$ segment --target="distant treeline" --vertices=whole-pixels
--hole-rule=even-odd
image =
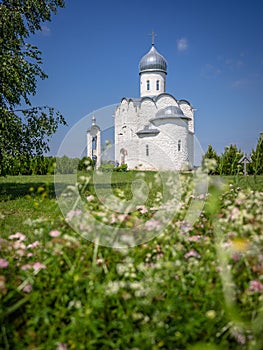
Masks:
[[[90,158],[84,157],[82,159],[76,158],[70,158],[66,156],[60,157],[53,157],[35,156],[21,155],[17,157],[9,157],[5,164],[5,175],[42,175],[58,173],[63,174],[68,174],[76,172],[78,170],[83,170],[89,167],[94,168],[94,162]]]
[[[76,158],[70,158],[65,155],[62,157],[47,157],[41,156],[19,155],[21,156],[14,157],[10,156],[5,158],[5,162],[1,164],[1,169],[5,171],[0,175],[43,175],[56,173],[63,174],[70,174],[82,170],[93,169],[95,165],[94,161],[90,158],[84,156],[82,159]],[[242,160],[244,153],[234,145],[227,146],[222,154],[219,156],[210,144],[202,160],[202,166],[208,169],[209,174],[220,175],[235,175],[243,173],[244,167]],[[263,137],[261,133],[255,150],[253,149],[250,155],[246,156],[248,163],[246,169],[248,174],[255,175],[259,175],[263,174]],[[127,171],[127,165],[125,164],[119,165],[112,161],[105,161],[100,167],[100,171]]]
[[[263,136],[261,135],[259,139],[255,150],[253,149],[250,155],[245,155],[236,145],[232,145],[225,147],[224,152],[219,156],[210,144],[207,150],[203,157],[202,162],[202,166],[208,168],[209,174],[218,175],[235,175],[244,173],[244,158],[246,158],[246,168],[247,174],[252,175],[259,175],[263,174]]]

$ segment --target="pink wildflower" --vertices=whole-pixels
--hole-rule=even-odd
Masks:
[[[33,269],[36,271],[38,271],[42,269],[46,269],[46,265],[43,264],[39,262],[37,262],[33,264]]]
[[[263,290],[263,284],[259,281],[255,280],[251,280],[249,286],[248,291],[253,292],[262,292]]]
[[[117,222],[117,221],[116,217],[114,213],[112,213],[110,217],[110,223],[113,224]]]
[[[54,238],[60,236],[60,234],[61,234],[59,230],[52,230],[51,232],[50,230],[49,236]]]
[[[6,268],[9,264],[7,260],[2,258],[0,258],[0,268]]]
[[[231,220],[235,220],[237,217],[240,211],[237,207],[234,207],[231,212],[230,219]]]
[[[57,346],[57,350],[67,350],[67,345],[64,343],[58,343]]]
[[[21,289],[26,293],[30,293],[32,289],[32,285],[29,283],[28,283]]]
[[[35,247],[39,246],[39,241],[37,241],[33,242],[33,243],[28,245],[27,248],[37,248]]]
[[[118,216],[118,220],[122,222],[126,219],[126,215],[124,214],[119,214]]]
[[[188,240],[192,242],[196,242],[200,240],[201,238],[201,236],[199,235],[193,235],[195,236],[190,236],[189,235]]]
[[[185,221],[183,221],[180,227],[181,231],[181,235],[182,234],[189,232],[191,228],[191,224]]]
[[[148,220],[145,224],[147,231],[156,230],[160,230],[161,226],[160,222],[154,219],[149,219],[151,220]]]
[[[183,256],[187,259],[189,258],[192,257],[200,258],[200,254],[196,252],[196,251],[192,249],[193,250],[191,250]]]
[[[16,255],[21,257],[25,255],[25,250],[21,249],[19,249],[16,251]]]
[[[150,210],[152,211],[156,211],[160,209],[157,207],[151,207]]]
[[[139,211],[140,211],[141,214],[144,214],[148,212],[148,210],[144,205],[140,205],[135,208]]]
[[[26,264],[22,266],[21,265],[21,270],[27,270],[31,268],[32,266],[30,264]]]
[[[68,212],[66,218],[66,220],[70,220],[75,216],[79,216],[83,213],[82,212],[81,210],[72,210]]]
[[[17,240],[22,241],[26,239],[26,236],[19,232],[16,232],[18,233],[9,236],[9,239],[19,239]]]
[[[88,199],[86,200],[90,202],[94,200],[96,198],[92,195],[89,195],[89,197],[88,195],[86,199]]]
[[[26,249],[26,245],[23,243],[21,242],[23,241],[17,240],[19,241],[15,241],[13,244],[13,248],[17,250],[20,249],[24,250]]]

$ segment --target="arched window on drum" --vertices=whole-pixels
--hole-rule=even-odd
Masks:
[[[147,91],[151,90],[150,89],[150,81],[148,79],[146,83],[147,85]]]
[[[181,140],[178,140],[178,152],[181,152],[182,148],[182,144]]]

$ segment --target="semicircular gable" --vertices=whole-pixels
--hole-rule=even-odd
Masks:
[[[145,96],[141,98],[141,103],[145,102],[146,101],[150,101],[154,104],[155,104],[154,99],[152,97],[148,96]]]
[[[125,97],[124,96],[121,100],[121,104],[126,103],[128,103],[128,99]]]
[[[191,104],[188,100],[182,99],[178,101],[179,105],[184,104],[188,104],[192,109],[192,105]]]
[[[159,95],[158,95],[156,99],[156,105],[158,109],[158,110],[169,106],[174,106],[178,107],[178,105],[177,101],[173,95],[167,93],[163,93]]]

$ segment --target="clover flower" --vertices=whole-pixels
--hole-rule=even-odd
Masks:
[[[24,241],[26,238],[27,237],[23,234],[19,232],[16,232],[18,233],[9,236],[9,239],[13,240],[14,239],[18,239],[20,241]]]
[[[39,262],[37,262],[33,264],[33,269],[36,271],[38,271],[42,269],[46,269],[46,265],[43,264]]]
[[[0,268],[4,268],[8,267],[9,264],[7,260],[3,258],[0,258]]]
[[[26,264],[21,266],[21,270],[27,270],[33,267],[32,266],[31,264]]]
[[[201,238],[201,236],[199,235],[193,235],[195,236],[190,236],[188,237],[188,241],[193,242],[198,242]]]
[[[32,285],[29,283],[25,284],[26,285],[22,288],[22,292],[23,291],[26,293],[30,293],[32,289]]]
[[[39,246],[40,245],[39,241],[37,241],[33,242],[33,243],[28,245],[27,247],[28,249],[31,248],[35,248]]]
[[[193,250],[191,250],[184,255],[184,258],[189,259],[187,258],[194,257],[199,258],[201,257],[199,253],[192,249]]]
[[[252,280],[251,282],[250,280],[248,291],[253,292],[262,292],[263,290],[263,285],[260,281],[256,280]]]
[[[60,234],[61,234],[59,230],[52,230],[51,232],[50,230],[49,236],[53,238],[60,236]]]

